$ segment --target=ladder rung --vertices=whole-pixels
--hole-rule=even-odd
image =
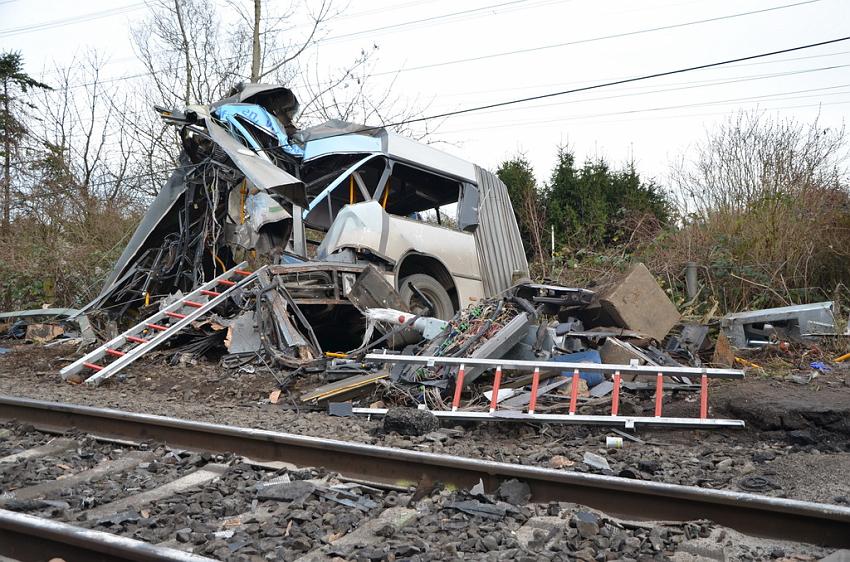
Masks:
[[[104,368],[103,366],[87,362],[84,362],[83,365],[87,367],[96,371],[100,371]]]
[[[163,313],[168,316],[173,318],[182,319],[186,318],[187,315],[169,311],[167,311]]]
[[[164,331],[168,329],[168,327],[157,324],[150,323],[146,323],[145,325],[150,328],[157,330]]]
[[[232,286],[236,285],[236,282],[227,280],[219,280],[218,283],[221,284],[228,286]]]
[[[110,348],[108,348],[104,351],[108,354],[118,357],[124,356],[126,352],[122,352],[118,350]]]
[[[182,303],[188,306],[196,308],[200,308],[205,305],[202,304],[204,303],[199,303],[194,301],[188,300],[187,300]]]
[[[204,295],[216,297],[221,295],[221,293],[216,291],[204,290],[199,291]]]
[[[244,270],[240,269],[236,269],[235,271],[234,269],[234,273],[239,274],[244,276],[251,275],[251,272],[249,271]]]
[[[127,340],[135,343],[142,344],[148,343],[148,340],[139,337],[133,336],[126,336]]]

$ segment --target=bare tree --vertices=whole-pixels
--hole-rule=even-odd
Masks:
[[[697,147],[692,160],[680,162],[673,171],[672,178],[678,192],[683,222],[681,230],[666,250],[665,259],[677,268],[685,261],[693,261],[705,266],[705,275],[723,309],[734,310],[744,307],[778,305],[830,297],[837,283],[845,281],[850,271],[850,177],[847,170],[847,137],[843,128],[824,128],[816,120],[810,124],[775,119],[762,112],[738,113],[709,134]],[[669,258],[673,251],[679,258]]]

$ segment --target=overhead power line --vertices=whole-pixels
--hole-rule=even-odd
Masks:
[[[85,14],[38,23],[0,30],[0,37],[10,37],[22,34],[75,24],[82,23],[132,12],[146,6],[145,2],[137,2],[137,3]]]
[[[372,73],[371,76],[379,76],[395,74],[464,63],[538,51],[631,36],[725,20],[780,10],[818,2],[823,0],[803,0],[803,1],[757,10],[724,15],[712,18],[703,19],[609,35],[588,38],[567,42],[563,42],[522,49],[446,61],[411,67]],[[179,65],[171,68],[148,71],[99,81],[102,84],[118,82],[152,75],[158,72],[169,72],[181,70],[185,66]],[[74,89],[93,85],[90,82],[71,86],[66,89]],[[268,49],[267,53],[283,52],[283,48]],[[238,57],[225,57],[219,60],[231,61]]]
[[[581,103],[614,99],[628,98],[663,93],[725,85],[806,74],[848,68],[850,64],[845,64],[776,73],[716,80],[708,83],[694,82],[685,82],[667,87],[643,91],[628,91],[624,93],[566,101],[558,101],[524,107],[523,110],[532,110],[561,105],[565,103]],[[484,111],[483,114],[499,113],[514,110],[510,107]],[[621,89],[621,91],[630,89]]]
[[[846,36],[829,40],[783,49],[714,62],[618,80],[538,95],[520,98],[444,112],[432,115],[408,119],[380,126],[364,127],[354,131],[329,136],[331,137],[360,133],[387,127],[398,126],[419,122],[443,118],[495,108],[513,105],[588,91],[680,74],[778,55],[843,42],[850,40],[850,36]]]
[[[661,26],[639,30],[545,45],[471,57],[462,58],[381,72],[372,74],[376,76],[415,71],[477,61],[564,47],[638,35],[655,32],[680,28],[765,13],[819,2],[822,0],[805,0],[799,2],[733,14]]]
[[[768,102],[785,101],[806,98],[842,95],[849,95],[850,91],[827,92],[827,91],[850,87],[850,82],[827,87],[789,91],[719,100],[671,105],[580,115],[561,116],[557,117],[553,116],[543,120],[506,122],[467,127],[441,132],[445,134],[456,134],[471,131],[487,130],[504,128],[533,126],[568,121],[573,121],[623,115],[628,115],[703,107],[707,107],[744,102]],[[830,102],[824,105],[829,105],[837,102]],[[810,92],[819,92],[811,95]]]

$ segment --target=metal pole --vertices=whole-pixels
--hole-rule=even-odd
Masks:
[[[698,280],[698,273],[697,264],[694,262],[687,262],[685,271],[686,291],[689,302],[693,300],[697,297],[699,291]]]

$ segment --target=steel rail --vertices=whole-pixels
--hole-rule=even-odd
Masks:
[[[47,519],[0,509],[0,558],[5,557],[23,562],[41,562],[58,557],[69,561],[102,562],[212,562],[212,559],[104,532],[79,527]]]
[[[5,396],[0,396],[0,419],[30,423],[36,427],[60,431],[72,428],[108,437],[138,440],[153,440],[184,449],[237,454],[264,460],[282,460],[301,466],[323,467],[349,477],[390,484],[412,485],[424,478],[468,489],[482,480],[486,490],[494,490],[504,480],[515,478],[526,482],[531,488],[533,500],[538,502],[563,501],[587,505],[615,516],[645,520],[685,520],[708,519],[750,535],[842,547],[850,547],[850,508],[742,493],[557,470],[399,449],[256,429],[244,428],[115,410]]]

